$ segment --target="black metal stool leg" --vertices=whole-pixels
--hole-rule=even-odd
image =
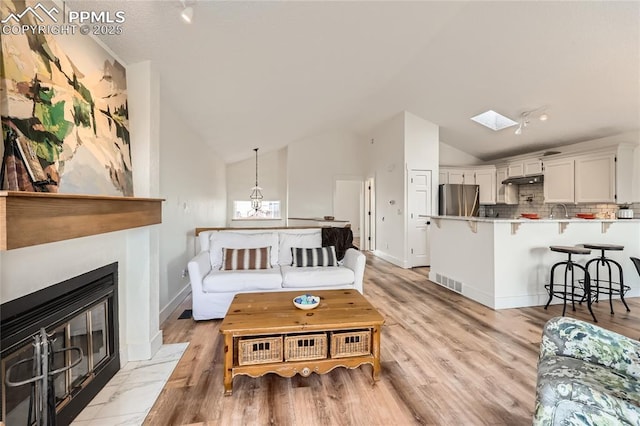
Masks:
[[[584,270],[585,276],[585,292],[588,296],[587,297],[587,303],[588,309],[593,318],[594,322],[598,322],[592,310],[590,280],[590,276],[587,270],[581,266],[577,265],[578,266]]]
[[[550,275],[549,294],[549,298],[544,308],[546,310],[550,304],[554,296],[554,272],[557,267],[563,264],[564,264],[564,262],[560,262],[555,264],[554,264],[551,269]]]
[[[624,298],[624,293],[626,292],[624,284],[623,276],[622,267],[617,261],[610,259],[606,259],[610,262],[614,264],[618,268],[619,276],[620,284],[619,282],[620,288],[620,298],[624,305],[628,313],[630,310]]]

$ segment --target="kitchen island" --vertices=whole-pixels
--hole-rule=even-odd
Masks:
[[[623,266],[625,284],[631,287],[626,297],[640,297],[640,278],[628,256],[640,257],[640,219],[619,220],[609,219],[505,219],[472,217],[434,216],[431,220],[431,257],[430,280],[455,291],[486,306],[497,309],[545,305],[549,297],[543,285],[548,283],[550,269],[553,264],[566,259],[566,255],[549,251],[549,245],[561,245],[570,246],[585,243],[602,243],[625,245],[624,252],[608,252],[607,256],[619,262]],[[591,255],[573,257],[577,262],[584,265],[588,259],[601,254],[594,250]]]

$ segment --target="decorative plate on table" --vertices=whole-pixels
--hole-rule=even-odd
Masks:
[[[315,296],[308,294],[297,296],[293,299],[293,303],[296,307],[300,309],[305,310],[313,309],[319,306],[320,298],[319,296]]]

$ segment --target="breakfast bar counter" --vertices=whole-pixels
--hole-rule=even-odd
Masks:
[[[608,254],[622,265],[625,275],[625,284],[631,287],[626,297],[640,296],[640,279],[628,256],[640,257],[640,219],[617,220],[613,219],[506,219],[471,217],[436,216],[431,219],[433,225],[430,232],[431,256],[430,280],[455,291],[486,306],[497,309],[544,305],[549,298],[544,286],[549,280],[549,272],[552,265],[561,260],[562,255],[549,251],[549,245],[571,246],[586,243],[618,244],[625,246],[625,250]],[[582,264],[599,253],[593,252],[591,256],[576,260]]]

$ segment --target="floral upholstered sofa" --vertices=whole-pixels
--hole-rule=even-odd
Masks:
[[[548,321],[543,331],[538,367],[534,425],[640,425],[640,342],[583,321],[565,317],[557,317]]]

